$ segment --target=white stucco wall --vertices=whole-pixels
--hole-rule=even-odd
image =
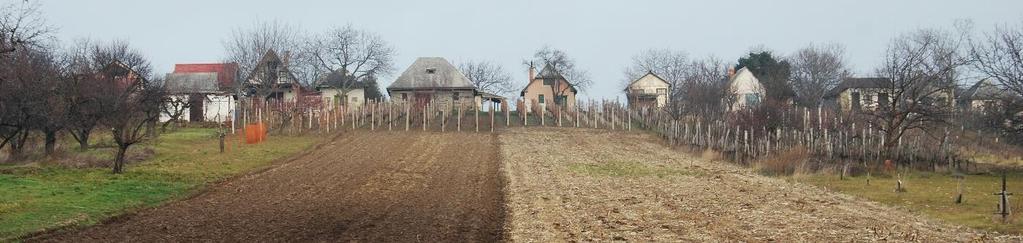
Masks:
[[[759,97],[759,101],[758,104],[764,102],[766,98],[765,96],[766,92],[763,86],[755,76],[747,69],[744,68],[739,70],[729,84],[730,91],[735,95],[733,103],[731,107],[732,110],[736,110],[747,107],[749,100],[747,100],[748,95],[755,95]]]
[[[217,122],[224,122],[232,119],[232,114],[235,108],[236,103],[231,95],[222,95],[210,94],[205,96],[203,107],[204,121]],[[189,108],[185,108],[179,119],[181,121],[190,121],[191,113]],[[189,95],[172,95],[168,98],[175,100],[188,102]],[[162,111],[158,121],[163,122],[169,121],[170,117]]]
[[[668,83],[653,75],[648,74],[633,82],[629,87],[630,92],[640,92],[644,94],[657,94],[656,101],[657,107],[664,107],[669,99],[670,97],[670,86]],[[663,93],[658,93],[658,89],[662,89]]]
[[[351,106],[363,106],[366,101],[364,89],[355,89],[347,91],[347,103]],[[332,102],[327,103],[329,107],[334,104],[338,103],[335,97],[340,97],[342,92],[340,89],[330,88],[320,89],[321,97],[328,99]]]

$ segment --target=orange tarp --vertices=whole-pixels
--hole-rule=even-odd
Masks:
[[[267,131],[264,123],[260,122],[256,123],[250,124],[245,125],[244,132],[245,130],[245,142],[248,144],[254,144],[259,143],[266,140]]]

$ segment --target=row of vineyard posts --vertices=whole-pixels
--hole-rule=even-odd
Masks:
[[[507,101],[501,102],[483,101],[482,105],[470,99],[454,100],[432,99],[427,101],[407,101],[371,100],[362,105],[349,107],[324,101],[314,105],[276,100],[256,103],[246,99],[239,102],[236,119],[243,124],[262,122],[271,134],[325,133],[358,129],[392,131],[493,132],[497,129],[512,127],[572,127],[630,131],[635,128],[654,132],[673,145],[715,150],[727,155],[729,159],[743,163],[798,147],[804,149],[817,158],[848,161],[878,161],[891,160],[908,164],[927,161],[932,168],[939,161],[958,168],[960,161],[953,146],[959,139],[959,134],[948,129],[940,132],[939,142],[923,133],[908,133],[894,143],[893,154],[884,154],[885,135],[877,128],[825,109],[792,108],[780,111],[783,124],[770,127],[757,121],[743,122],[731,117],[751,116],[752,110],[734,111],[725,116],[712,118],[658,109],[630,107],[618,101],[596,100],[579,102],[573,106],[565,106],[552,103],[542,104],[533,101],[529,106],[517,99],[514,112]]]

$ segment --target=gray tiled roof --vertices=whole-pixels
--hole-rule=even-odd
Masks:
[[[440,57],[420,57],[411,65],[387,88],[388,90],[399,89],[476,89],[471,81],[449,62],[445,59]]]
[[[1010,97],[1009,93],[1004,90],[993,81],[994,80],[989,78],[979,81],[970,87],[964,94],[964,98],[972,100],[985,100],[1000,99]]]
[[[219,92],[217,74],[216,72],[203,72],[199,73],[173,73],[167,74],[165,81],[165,87],[169,93],[214,93]]]
[[[880,88],[891,87],[891,83],[889,79],[885,78],[879,78],[875,77],[873,78],[846,78],[834,88],[825,94],[825,97],[836,97],[843,91],[847,89],[854,88]]]

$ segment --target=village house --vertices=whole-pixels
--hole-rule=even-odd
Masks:
[[[315,87],[322,97],[327,103],[329,107],[336,105],[343,105],[347,107],[357,107],[362,106],[366,103],[365,92],[365,84],[364,82],[347,79],[338,72],[332,72],[320,78]]]
[[[887,106],[891,100],[891,83],[887,78],[845,78],[834,88],[828,91],[823,98],[826,105],[836,107],[842,111],[876,110],[879,107]]]
[[[671,85],[651,71],[641,77],[631,82],[624,90],[630,107],[637,108],[662,108],[666,106],[670,98]]]
[[[970,86],[960,97],[962,108],[968,111],[981,112],[996,111],[1002,109],[1008,99],[1013,99],[1016,97],[997,84],[996,80],[989,78],[981,80]]]
[[[393,100],[401,102],[412,102],[417,109],[428,105],[437,106],[441,109],[451,110],[456,103],[463,102],[467,105],[471,105],[476,94],[476,88],[471,81],[446,59],[439,57],[420,57],[415,60],[393,83],[386,88],[389,96]]]
[[[206,64],[176,64],[173,72],[166,75],[165,82],[165,88],[170,99],[186,103],[189,111],[183,113],[179,119],[194,122],[211,121],[220,122],[229,121],[235,108],[236,94],[236,80],[239,70],[237,63],[210,63]],[[164,113],[161,117],[161,121],[170,120],[169,114]]]
[[[825,101],[825,105],[835,107],[844,112],[853,111],[871,111],[876,110],[881,107],[887,107],[893,102],[894,96],[899,90],[893,87],[892,80],[885,78],[878,78],[846,78],[834,88],[826,93],[824,97]],[[954,90],[950,88],[937,91],[921,99],[943,107],[954,108],[955,101],[954,96]],[[909,97],[905,95],[902,97]]]
[[[565,110],[570,110],[574,109],[576,102],[577,89],[559,72],[548,63],[540,72],[539,75],[535,75],[535,69],[530,66],[528,74],[529,81],[526,87],[520,92],[520,96],[523,100],[526,106],[526,111],[532,111],[532,105],[535,103],[541,106],[545,110],[547,104],[555,104],[563,106]]]
[[[766,93],[765,89],[759,79],[755,77],[751,71],[744,67],[737,71],[733,68],[729,68],[729,79],[728,83],[729,91],[732,95],[729,107],[730,111],[734,111],[743,109],[756,107],[760,105],[765,98]]]
[[[287,53],[283,59],[273,50],[268,50],[263,56],[246,78],[244,84],[246,95],[251,96],[265,96],[259,98],[281,100],[293,102],[305,92],[298,79],[290,70],[288,66]]]

